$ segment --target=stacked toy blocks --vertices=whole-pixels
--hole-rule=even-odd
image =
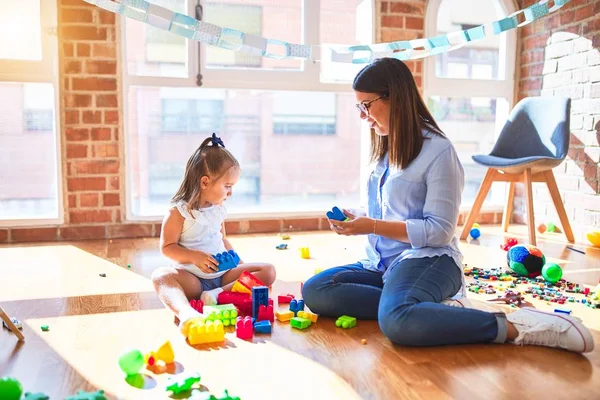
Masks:
[[[216,321],[218,320],[222,322],[224,326],[235,325],[238,314],[238,310],[236,308],[233,304],[225,304],[221,305],[205,306],[204,309],[204,314],[207,315],[205,320],[212,321]]]
[[[219,342],[223,342],[225,334],[223,324],[220,320],[210,321],[206,321],[202,319],[198,319],[197,321],[190,323],[188,334],[188,340],[191,345]]]

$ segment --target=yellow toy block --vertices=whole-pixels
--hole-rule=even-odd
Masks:
[[[318,318],[318,315],[310,312],[304,311],[298,311],[298,317],[310,320],[312,323],[316,323]]]
[[[283,322],[287,322],[291,320],[294,316],[294,313],[291,311],[285,311],[281,312],[279,311],[275,313],[275,317],[276,317],[278,321]]]
[[[162,346],[160,346],[158,350],[149,352],[145,356],[145,363],[152,366],[158,361],[162,361],[166,364],[170,364],[174,362],[175,358],[174,352],[170,341],[166,341]]]
[[[198,320],[200,321],[195,321],[190,325],[188,333],[188,342],[192,345],[207,343],[222,342],[225,335],[223,323],[219,320],[213,321],[206,321]]]
[[[236,281],[233,286],[231,290],[232,292],[236,292],[243,293],[252,294],[252,292],[238,281]]]
[[[305,259],[310,259],[310,251],[308,247],[301,247],[299,248],[300,254],[300,256]]]

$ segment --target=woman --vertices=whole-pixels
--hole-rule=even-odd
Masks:
[[[455,233],[464,182],[464,173],[452,143],[446,138],[423,102],[410,71],[403,62],[392,58],[381,58],[365,67],[354,79],[353,85],[361,118],[367,120],[371,129],[371,161],[377,163],[368,180],[368,206],[365,212],[343,210],[349,221],[329,220],[332,230],[341,235],[368,235],[367,260],[326,270],[308,280],[303,287],[304,303],[314,312],[326,316],[337,317],[346,314],[361,319],[378,319],[381,330],[392,341],[401,345],[418,346],[475,343],[499,343],[530,344],[559,347],[578,352],[591,352],[595,346],[590,332],[577,318],[524,308],[510,314],[486,312],[464,307],[465,288],[462,271],[462,259]]]

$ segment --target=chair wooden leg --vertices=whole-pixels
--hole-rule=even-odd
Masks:
[[[13,323],[12,321],[0,306],[0,317],[6,324],[9,328],[17,337],[19,341],[24,341],[24,337],[22,333]]]
[[[575,241],[568,217],[567,216],[555,179],[552,169],[544,172],[544,177],[555,207],[562,225],[562,229],[566,236],[568,241],[572,243]]]
[[[465,222],[463,228],[460,238],[461,240],[465,240],[469,234],[471,228],[476,219],[479,214],[482,205],[487,195],[496,175],[496,169],[488,169],[480,187],[474,202]]]
[[[515,187],[515,182],[509,182],[508,190],[506,198],[505,208],[504,208],[502,224],[503,224],[503,232],[507,232],[510,222],[513,210],[514,197]]]
[[[527,168],[524,173],[524,179],[526,196],[527,212],[527,221],[529,237],[529,241],[531,245],[536,246],[536,233],[534,216],[533,197],[532,182],[532,178],[531,169]]]

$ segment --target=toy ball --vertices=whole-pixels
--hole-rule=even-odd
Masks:
[[[542,223],[543,224],[539,224],[537,228],[538,232],[542,234],[547,231],[547,227],[546,225]]]
[[[17,400],[21,399],[22,394],[23,390],[22,386],[20,382],[14,378],[8,377],[2,377],[0,380],[0,398],[3,400]]]
[[[480,237],[481,235],[480,229],[478,228],[472,228],[470,231],[470,236],[474,239],[476,239]]]
[[[563,272],[561,268],[558,264],[554,263],[550,263],[543,266],[541,273],[545,280],[551,283],[554,283],[560,280],[562,277]]]
[[[600,231],[594,231],[586,234],[587,239],[591,242],[593,246],[600,247]]]
[[[545,257],[541,250],[535,246],[529,245],[517,245],[510,248],[507,254],[507,263],[509,268],[520,276],[527,276],[533,278],[539,276],[545,263]]]

